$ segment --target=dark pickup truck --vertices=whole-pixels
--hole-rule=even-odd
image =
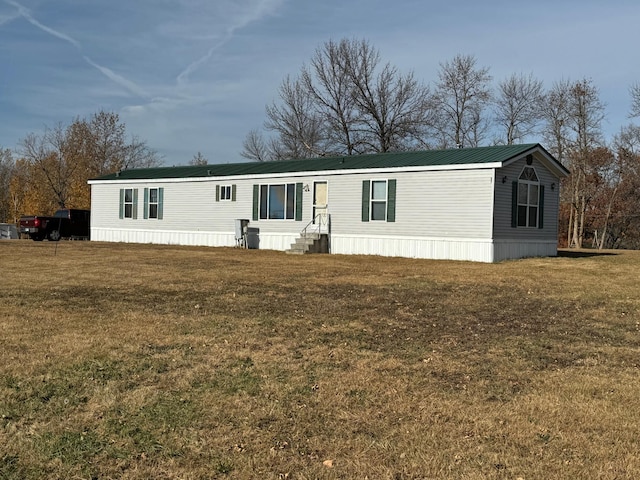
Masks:
[[[90,210],[68,209],[60,209],[52,217],[48,216],[24,216],[19,219],[19,230],[20,234],[25,234],[35,241],[40,241],[46,239],[53,241],[57,241],[63,238],[76,238],[89,239]]]

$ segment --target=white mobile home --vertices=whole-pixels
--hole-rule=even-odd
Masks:
[[[318,235],[324,248],[335,254],[363,254],[488,262],[532,256],[552,256],[557,255],[559,182],[570,173],[539,144],[518,145],[351,156],[272,162],[259,162],[126,170],[91,180],[91,240],[99,241],[218,246],[247,245],[252,248],[289,250],[301,236]]]

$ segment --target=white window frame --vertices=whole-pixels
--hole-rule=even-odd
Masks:
[[[387,222],[388,196],[388,179],[374,179],[370,181],[369,218],[370,221],[378,222],[377,221],[383,222]],[[374,198],[374,184],[379,184],[384,183],[384,199],[380,198]],[[374,204],[379,206],[381,205],[383,206],[384,218],[374,218]]]
[[[220,188],[220,196],[219,200],[222,201],[232,201],[232,185],[221,185]]]
[[[518,179],[517,202],[517,228],[538,228],[540,221],[540,207],[541,185],[535,168],[531,166],[525,166]],[[534,196],[532,192],[534,188],[536,189],[535,199],[531,198]],[[533,218],[532,212],[535,208],[535,218]]]
[[[123,203],[123,218],[133,219],[134,207],[134,188],[124,188]],[[127,192],[131,193],[130,194],[129,200],[127,200]]]
[[[258,211],[260,220],[295,220],[296,216],[296,183],[275,183],[273,184],[260,184],[259,193],[259,198]],[[273,216],[271,201],[272,195],[275,187],[283,187],[284,191],[283,212],[282,217]]]
[[[149,219],[158,219],[159,203],[159,188],[149,188],[148,193],[149,197],[148,198],[148,210],[147,214]],[[156,195],[156,199],[154,203],[152,200],[152,191],[155,191]],[[155,206],[155,215],[152,215],[152,207]]]

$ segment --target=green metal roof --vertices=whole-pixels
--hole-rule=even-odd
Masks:
[[[408,167],[427,167],[475,164],[504,163],[527,152],[538,148],[544,150],[539,144],[521,144],[517,145],[495,146],[458,149],[420,151],[329,157],[322,157],[311,159],[262,162],[250,162],[227,164],[216,164],[200,166],[182,166],[124,170],[97,178],[92,180],[113,180],[215,177],[309,172],[320,171],[397,168]]]

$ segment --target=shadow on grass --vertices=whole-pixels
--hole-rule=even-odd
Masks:
[[[578,250],[570,249],[558,249],[557,257],[574,258],[583,258],[605,256],[612,256],[619,254],[614,252],[608,251],[590,250],[582,249]]]

